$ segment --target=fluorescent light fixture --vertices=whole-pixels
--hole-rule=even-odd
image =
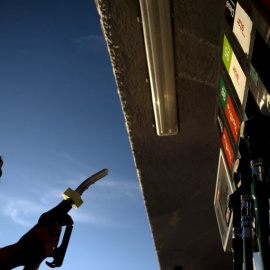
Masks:
[[[139,0],[140,4],[144,38],[145,48],[150,82],[156,129],[157,135],[164,136],[174,135],[178,133],[178,118],[177,103],[175,81],[175,74],[174,59],[172,35],[170,0]]]

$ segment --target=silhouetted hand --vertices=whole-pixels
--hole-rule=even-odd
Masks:
[[[25,266],[24,270],[32,270],[37,269],[42,261],[47,257],[52,256],[53,253],[58,244],[59,238],[61,231],[61,226],[57,225],[50,225],[52,226],[41,227],[35,226],[29,231],[16,243],[5,247],[0,249],[0,270],[9,270],[15,268],[19,266]]]
[[[47,257],[51,256],[56,248],[58,243],[61,230],[61,226],[57,225],[50,225],[52,226],[40,227],[34,227],[29,231],[18,241],[19,249],[21,250],[20,254],[21,262],[22,260],[22,265],[26,265],[33,264],[33,262],[40,263]]]

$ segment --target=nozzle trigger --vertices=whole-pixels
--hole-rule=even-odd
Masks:
[[[47,265],[52,268],[59,267],[62,265],[65,255],[68,245],[72,231],[73,227],[73,222],[72,218],[68,215],[67,216],[69,217],[70,221],[66,226],[66,227],[61,245],[55,249],[55,251],[52,256],[54,258],[53,262],[46,262]]]

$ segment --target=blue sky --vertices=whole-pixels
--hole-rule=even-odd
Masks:
[[[74,189],[86,178],[104,168],[109,168],[109,175],[92,186],[83,194],[84,204],[77,210],[72,209],[70,213],[75,223],[73,232],[62,270],[86,269],[105,270],[155,270],[159,268],[131,151],[120,103],[106,45],[100,26],[99,17],[93,0],[0,0],[0,117],[1,121],[0,136],[0,153],[4,158],[3,176],[0,187],[0,231],[1,247],[15,242],[36,223],[40,215],[53,207],[62,200],[61,194],[69,187]],[[50,269],[43,263],[39,269]]]

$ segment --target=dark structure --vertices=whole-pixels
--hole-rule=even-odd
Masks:
[[[171,1],[173,25],[174,49],[180,132],[176,136],[160,137],[156,135],[150,87],[147,81],[148,74],[142,26],[140,18],[140,8],[138,0],[95,0],[110,55],[131,145],[156,249],[161,270],[213,270],[232,269],[231,254],[223,251],[213,205],[219,153],[221,142],[215,123],[215,111],[220,81],[220,71],[223,37],[222,32],[225,15],[225,1],[175,0]]]

